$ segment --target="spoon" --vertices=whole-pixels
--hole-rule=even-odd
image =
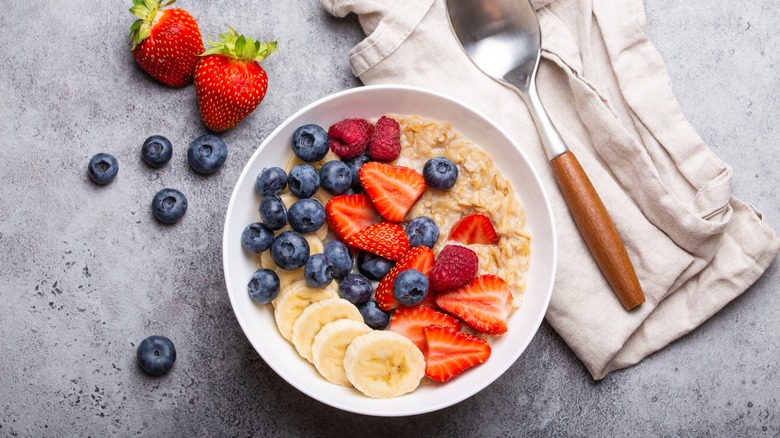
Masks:
[[[536,78],[541,55],[541,34],[539,22],[529,0],[446,0],[446,7],[451,26],[465,53],[477,67],[493,79],[518,93],[527,104],[539,133],[547,157],[550,162],[559,187],[580,232],[601,271],[627,311],[646,301],[624,245],[601,199],[575,156],[568,148],[547,114],[539,96],[536,84]]]

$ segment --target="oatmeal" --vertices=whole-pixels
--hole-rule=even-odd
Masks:
[[[513,306],[520,308],[530,259],[530,236],[525,225],[525,210],[517,199],[511,185],[500,173],[487,153],[478,146],[455,130],[449,123],[413,116],[392,115],[401,125],[401,156],[395,164],[420,169],[428,159],[435,157],[446,157],[458,165],[459,175],[455,186],[445,191],[426,190],[407,217],[428,216],[432,218],[441,231],[441,237],[433,249],[438,253],[448,242],[446,238],[453,225],[465,215],[476,212],[487,215],[491,220],[499,236],[499,245],[467,245],[478,254],[481,273],[493,274],[503,278],[512,290]]]

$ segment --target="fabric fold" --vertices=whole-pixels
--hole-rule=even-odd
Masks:
[[[624,241],[648,301],[633,311],[625,312],[590,256],[556,185],[528,110],[518,95],[482,74],[465,56],[450,29],[443,0],[321,0],[334,16],[356,13],[367,36],[348,55],[354,73],[366,84],[405,84],[427,88],[450,95],[475,107],[506,129],[535,165],[550,195],[559,234],[559,263],[555,288],[546,319],[587,367],[594,378],[634,364],[695,328],[744,291],[765,271],[780,248],[774,232],[751,206],[731,196],[731,168],[714,155],[686,119],[674,97],[662,58],[647,37],[641,0],[532,0],[541,24],[543,57],[538,76],[539,93],[550,116],[590,177]]]

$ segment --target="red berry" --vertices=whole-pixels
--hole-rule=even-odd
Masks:
[[[380,222],[367,227],[353,235],[347,242],[351,246],[380,256],[390,260],[397,261],[409,250],[410,246],[409,241],[404,229],[400,225],[390,222]]]
[[[354,195],[343,195],[332,198],[326,205],[326,218],[330,228],[340,240],[347,242],[354,235],[375,222],[379,218],[379,214],[374,207],[367,195],[363,194],[356,194]]]
[[[393,292],[393,288],[396,277],[402,272],[409,269],[414,269],[428,276],[435,263],[435,256],[432,250],[425,246],[418,246],[407,251],[396,264],[380,282],[377,287],[375,296],[378,306],[385,311],[398,308],[400,305],[395,298]],[[435,292],[429,288],[428,294],[425,299],[420,305],[427,305],[431,307],[435,307]]]
[[[426,189],[426,184],[423,176],[413,169],[407,167],[397,166],[372,161],[363,165],[359,172],[359,176],[361,184],[380,214],[389,221],[398,222],[403,221],[406,215]]]
[[[412,307],[403,307],[394,312],[391,318],[388,329],[404,336],[413,341],[418,348],[425,354],[426,348],[425,336],[422,330],[431,325],[436,325],[451,328],[458,331],[460,330],[460,324],[457,319],[451,316],[437,311],[429,307],[420,305]]]
[[[342,120],[331,126],[328,131],[328,135],[330,140],[330,147],[333,152],[341,158],[353,158],[364,153],[368,145],[375,127],[368,121],[364,119],[351,118]]]
[[[460,287],[466,284],[476,276],[478,267],[478,258],[475,252],[465,247],[457,245],[448,245],[441,250],[436,260],[434,267],[429,274],[430,288],[436,291],[443,291]]]
[[[492,275],[482,275],[474,279],[465,286],[455,289],[442,292],[436,296],[436,302],[439,307],[449,313],[458,317],[471,327],[481,332],[494,335],[502,334],[508,331],[507,323],[510,310],[511,291],[502,278]]]
[[[455,241],[465,244],[479,244],[494,245],[498,244],[498,236],[491,222],[490,218],[483,214],[479,213],[474,213],[463,218],[452,227],[449,236],[449,240]]]
[[[368,154],[372,160],[386,162],[396,160],[400,155],[401,150],[400,135],[400,127],[397,121],[383,115],[377,122],[368,147]]]
[[[482,363],[490,357],[491,347],[485,340],[460,332],[454,328],[431,325],[423,329],[427,349],[425,354],[426,364],[426,376],[438,382],[445,382],[458,375],[469,368]]]

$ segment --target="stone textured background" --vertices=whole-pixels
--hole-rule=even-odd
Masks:
[[[359,436],[387,434],[461,436],[780,436],[780,317],[780,264],[776,261],[754,287],[693,333],[635,366],[596,383],[546,323],[521,359],[493,384],[467,401],[438,412],[410,418],[373,418],[341,412],[308,398],[278,377],[251,348],[233,316],[222,277],[220,242],[224,215],[232,187],[247,159],[270,131],[299,108],[327,94],[360,85],[348,69],[347,51],[364,37],[355,18],[332,19],[315,0],[182,2],[198,18],[204,36],[222,32],[229,23],[242,32],[280,41],[281,52],[264,62],[272,84],[264,103],[243,124],[223,136],[231,150],[224,169],[206,178],[189,171],[185,155],[187,144],[202,132],[192,87],[176,90],[160,86],[134,65],[125,37],[132,19],[128,1],[43,1],[5,3],[0,28],[0,304],[0,436]],[[780,148],[780,34],[780,6],[775,0],[646,0],[649,33],[666,60],[672,83],[687,116],[716,153],[734,168],[734,194],[756,206],[776,229],[780,229]],[[173,372],[161,378],[148,378],[135,364],[135,345],[150,334],[164,334],[175,341],[179,356]],[[162,187],[179,188],[189,197],[190,209],[177,226],[159,226],[148,208],[153,194]],[[140,161],[140,144],[151,134],[163,134],[174,142],[174,160],[161,170],[152,170]],[[113,153],[121,163],[118,178],[106,188],[92,185],[84,173],[90,156],[101,151]]]

